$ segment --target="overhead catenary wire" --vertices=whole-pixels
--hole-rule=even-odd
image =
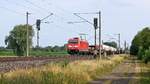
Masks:
[[[28,7],[27,6],[22,4],[22,5],[13,1],[5,0],[5,1],[9,3],[10,2],[17,6],[18,6],[28,9],[26,8],[30,8]]]
[[[10,3],[10,2],[14,4],[12,5],[19,6],[25,9],[24,11],[25,11],[31,7],[28,7],[24,5],[22,5],[13,1],[5,0],[6,2]],[[34,16],[30,17],[30,18],[35,19],[37,17],[32,17]]]
[[[60,16],[60,15],[55,14],[54,17],[59,18],[62,20],[67,20],[65,18]],[[69,11],[65,12],[67,11],[65,10],[59,7],[57,7],[58,9],[65,13],[67,13],[69,13],[73,15],[72,13],[68,12]],[[31,4],[31,3],[30,2],[30,4]],[[35,5],[34,4],[34,6],[35,6]],[[55,7],[56,7],[56,6],[55,5]],[[84,20],[84,22],[85,22],[85,21]],[[86,22],[87,22],[87,21],[86,20]],[[77,26],[78,26],[78,25],[77,24]]]
[[[80,16],[76,13],[73,13],[74,15],[80,18],[90,24],[93,25],[93,23],[84,18]]]
[[[57,8],[58,9],[62,12],[61,15],[63,16],[65,16],[67,13],[67,17],[69,16],[71,16],[69,17],[74,16],[72,12],[67,10],[62,7],[59,6],[55,4],[53,4],[49,2],[46,3],[49,5],[51,5]],[[53,16],[58,17],[61,19],[66,21],[66,19],[65,18],[60,16],[60,15],[56,15],[56,14]],[[77,24],[76,26],[78,26]],[[64,13],[65,13],[65,14],[64,15]],[[67,23],[68,23],[68,22],[67,21]]]
[[[53,15],[53,13],[51,13],[45,17],[41,19],[41,22]],[[36,25],[36,24],[35,22],[32,26]]]
[[[80,23],[86,22],[88,21],[76,21],[72,22],[68,22],[68,24]]]
[[[32,9],[33,10],[32,13],[32,17],[29,17],[35,20],[38,18],[34,15],[33,16],[33,11],[37,11],[38,13],[36,14],[40,14],[43,15],[45,13],[40,11],[42,10],[38,9],[40,8],[36,9],[32,7],[29,7],[29,4],[28,6],[21,4],[19,4],[19,3],[7,0],[6,1],[6,2],[10,2],[14,4],[13,5],[19,6],[26,9]],[[31,25],[34,26],[36,24]],[[31,1],[31,3],[32,3],[32,2]],[[34,4],[34,6],[35,6],[35,5]]]
[[[41,10],[30,7],[26,5],[20,4],[14,1],[8,0],[4,0],[9,3],[10,2],[14,5],[19,6],[26,9],[27,10],[31,9],[37,12],[39,13],[37,14],[41,13],[40,14],[42,13],[43,14],[43,12],[41,12]]]
[[[48,18],[52,15],[54,14],[50,12],[48,12],[48,10],[32,2],[28,0],[23,0],[35,7],[39,9],[45,10],[44,11],[46,13],[50,13],[50,14],[42,19],[40,20],[42,21]],[[31,25],[34,26],[36,24]],[[45,14],[43,12],[41,13]]]
[[[53,6],[54,7],[61,11],[59,11],[59,15],[55,13],[54,17],[61,19],[61,22],[64,22],[68,24],[70,24],[75,26],[71,26],[74,27],[73,29],[76,27],[76,28],[80,28],[80,26],[76,24],[71,24],[71,21],[69,21],[68,15],[71,19],[74,15],[73,15],[73,12],[67,10],[62,7],[60,7],[60,5],[59,6],[50,2],[46,2],[46,4]],[[67,15],[67,19],[63,17]],[[85,21],[82,21],[82,22],[85,22]],[[77,23],[79,23],[76,21]],[[60,15],[62,15],[60,16]],[[61,14],[60,13],[61,13]],[[76,17],[76,16],[75,16]]]
[[[89,13],[75,13],[78,14],[98,14],[98,12],[91,12]]]
[[[40,20],[42,21],[48,18],[53,15],[55,14],[51,13],[50,14],[42,19]]]
[[[88,21],[86,22],[92,25],[95,25],[93,23],[84,18],[79,15],[83,14],[88,15],[89,14],[93,14],[91,15],[95,14],[100,15],[99,12],[91,12],[87,13],[73,13],[74,15],[85,21]],[[97,27],[100,28],[100,27],[101,26]]]
[[[39,6],[40,5],[37,5],[34,3],[28,0],[23,0],[30,4],[38,8],[46,11],[47,13],[48,10],[44,8]]]
[[[11,9],[4,7],[0,6],[1,9],[5,9],[5,10],[19,15],[24,16],[26,14],[21,13]]]
[[[43,21],[48,18],[52,15],[57,16],[55,17],[59,17],[64,20],[65,19],[61,17],[55,14],[55,15],[52,13],[50,13],[50,14],[42,19],[40,20]],[[38,7],[36,8],[44,9],[44,8],[38,6],[32,2],[28,0],[24,0],[27,2],[32,5]],[[32,26],[34,26],[36,24],[34,23]],[[47,9],[45,9],[45,10],[46,10]]]
[[[93,26],[94,24],[86,19],[80,16],[79,14],[97,14],[95,13],[73,13],[73,14],[82,20],[84,20],[80,22],[86,22]],[[90,30],[92,29],[91,27]]]

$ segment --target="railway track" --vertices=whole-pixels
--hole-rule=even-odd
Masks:
[[[58,62],[67,60],[70,61],[81,60],[85,60],[92,59],[91,56],[66,56],[62,57],[56,56],[58,57],[4,57],[0,58],[0,73],[5,73],[11,71],[13,71],[19,69],[26,69],[34,67],[39,67],[47,64],[51,62]]]
[[[82,59],[80,60],[85,59],[89,59],[92,57],[88,56],[80,56],[74,55],[76,56],[71,55],[73,56],[69,55],[71,56],[66,56],[60,57],[62,56],[50,57],[1,57],[0,59],[0,63],[4,62],[8,62],[21,61],[28,61],[41,60],[57,60],[66,59],[70,60],[77,59],[79,60]]]

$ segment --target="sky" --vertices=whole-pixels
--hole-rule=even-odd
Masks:
[[[84,33],[88,35],[86,37],[90,44],[94,44],[94,30],[93,25],[86,23],[87,22],[70,24],[68,22],[84,21],[76,16],[72,13],[90,13],[97,12],[101,11],[102,15],[102,40],[105,41],[117,41],[117,36],[116,34],[120,33],[121,35],[121,45],[123,46],[125,40],[129,44],[130,44],[132,40],[137,33],[139,31],[146,27],[150,27],[150,1],[148,0],[1,0],[0,3],[0,12],[1,10],[0,16],[1,20],[0,25],[0,46],[6,46],[4,42],[6,36],[8,36],[10,31],[12,30],[15,25],[22,24],[26,24],[26,13],[27,11],[31,13],[29,16],[29,24],[33,25],[36,21],[36,19],[41,19],[45,17],[51,13],[53,13],[53,15],[43,21],[46,22],[50,22],[47,24],[43,23],[41,24],[40,37],[40,46],[46,47],[45,46],[63,45],[66,43],[68,39],[74,37],[78,37],[80,33]],[[98,15],[96,14],[80,14],[80,16],[88,20],[88,21],[93,22],[93,18],[98,17]],[[35,33],[35,35],[33,39],[33,44],[35,47],[36,43],[36,28],[37,27],[33,26]],[[111,38],[115,38],[116,39],[111,39]]]

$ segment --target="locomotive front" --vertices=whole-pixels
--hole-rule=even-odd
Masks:
[[[69,54],[82,54],[85,53],[83,54],[88,53],[88,51],[89,45],[87,41],[79,38],[78,37],[74,37],[76,38],[69,39],[67,46],[67,50]]]
[[[70,54],[77,54],[79,51],[79,38],[73,38],[68,40],[67,48],[67,52]]]

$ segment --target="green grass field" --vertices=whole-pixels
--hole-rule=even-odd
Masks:
[[[3,56],[15,56],[15,55],[12,50],[6,50],[8,51],[1,50],[0,53],[0,57]]]
[[[31,51],[30,54],[32,56],[62,56],[67,55],[69,54],[65,51],[52,52],[44,51]]]
[[[64,56],[69,54],[65,51],[52,52],[46,51],[30,51],[30,56]],[[0,53],[0,57],[9,57],[16,56],[13,52],[12,50],[9,50],[5,51],[7,50],[3,51],[5,50],[2,51],[1,49]]]

